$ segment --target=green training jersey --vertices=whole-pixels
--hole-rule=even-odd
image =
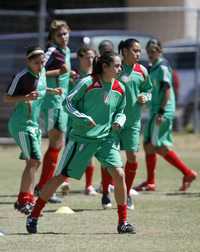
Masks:
[[[63,95],[56,95],[48,93],[46,95],[44,100],[43,107],[44,109],[51,108],[60,108],[62,107],[62,103],[68,93],[69,86],[70,72],[71,68],[70,59],[70,49],[67,47],[64,49],[57,47],[59,46],[52,45],[52,46],[48,48],[47,52],[45,54],[46,60],[45,65],[46,71],[48,71],[58,69],[64,64],[66,64],[69,71],[65,73],[56,77],[47,77],[47,86],[50,88],[55,88],[60,87],[64,89],[64,91]]]
[[[7,91],[7,95],[12,96],[17,96],[24,95],[28,94],[33,91],[38,91],[39,97],[35,100],[27,102],[25,101],[21,101],[16,103],[15,109],[11,116],[9,123],[9,127],[11,127],[14,131],[20,129],[22,130],[28,127],[39,127],[38,123],[40,111],[43,99],[45,95],[46,91],[46,74],[45,69],[42,69],[41,73],[37,75],[32,72],[27,68],[17,74],[13,79]]]
[[[138,102],[138,96],[143,95],[145,96],[146,100],[146,102],[150,100],[151,98],[151,94],[152,84],[148,74],[147,69],[143,66],[139,64],[135,64],[134,66],[123,64],[123,69],[119,77],[119,80],[123,83],[125,87],[126,99],[126,106],[124,111],[126,116],[126,120],[125,127],[130,127],[138,123],[139,125],[141,118],[141,109],[142,105]]]
[[[163,101],[165,94],[166,87],[170,87],[170,96],[168,101],[164,108],[164,116],[168,118],[172,118],[174,116],[175,110],[175,96],[172,81],[173,81],[172,76],[172,70],[168,63],[165,59],[161,58],[159,58],[152,66],[150,69],[150,77],[152,81],[153,85],[152,94],[152,99],[150,107],[151,108],[151,112],[152,114],[156,114],[158,113]]]
[[[113,79],[112,83],[108,83],[100,80],[96,77],[89,75],[78,82],[72,91],[67,97],[66,101],[66,107],[69,114],[72,120],[71,124],[72,128],[70,132],[71,137],[75,139],[87,142],[96,141],[105,137],[108,136],[111,131],[111,125],[115,122],[123,126],[126,118],[123,112],[125,105],[125,94],[123,85],[117,80]],[[90,119],[93,119],[97,125],[94,127],[89,127]]]

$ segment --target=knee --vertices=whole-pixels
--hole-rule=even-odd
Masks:
[[[169,151],[168,147],[164,146],[160,147],[157,147],[156,149],[156,153],[157,153],[162,156],[165,156],[168,152]]]
[[[41,163],[41,161],[40,160],[30,159],[28,162],[28,166],[37,170],[39,167]]]
[[[131,153],[127,154],[127,162],[130,163],[135,163],[136,161],[136,154],[134,153]]]
[[[116,174],[115,179],[116,177],[116,182],[120,183],[121,181],[122,183],[124,179],[125,181],[125,174],[123,169],[122,168],[118,168],[117,170],[116,168]]]
[[[151,154],[156,152],[155,147],[150,143],[144,143],[143,145],[145,153],[147,154]]]

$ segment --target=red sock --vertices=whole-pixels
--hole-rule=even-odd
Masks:
[[[185,175],[187,176],[191,174],[191,170],[177,155],[173,150],[169,150],[165,156],[163,156],[164,159],[172,165],[176,167],[179,170]]]
[[[108,188],[110,183],[111,184],[112,182],[112,177],[107,170],[108,169],[102,168],[101,168],[102,184],[102,189],[103,193],[108,193]]]
[[[118,219],[119,225],[121,223],[125,223],[127,220],[127,206],[125,203],[124,205],[120,205],[116,206],[118,207]]]
[[[129,195],[130,190],[132,186],[134,179],[136,175],[136,171],[138,166],[138,163],[136,162],[132,163],[126,162],[125,171],[125,178],[127,190],[127,195]]]
[[[44,157],[43,162],[42,172],[40,178],[40,180],[37,186],[41,191],[42,188],[46,183],[49,179],[53,177],[54,173],[57,163],[60,150],[60,149],[50,147],[47,151]]]
[[[20,204],[33,203],[34,202],[34,198],[32,193],[28,192],[20,192],[18,196],[18,201]]]
[[[157,157],[155,153],[151,154],[146,154],[145,158],[146,158],[147,175],[147,183],[150,184],[155,184],[155,171],[156,167]]]
[[[37,200],[35,205],[32,211],[31,216],[31,217],[36,218],[38,218],[41,214],[41,212],[44,207],[46,203],[46,201],[45,201],[39,197]]]
[[[92,185],[92,181],[94,170],[94,166],[92,165],[88,165],[90,166],[87,166],[85,173],[86,184],[86,188],[87,188]]]

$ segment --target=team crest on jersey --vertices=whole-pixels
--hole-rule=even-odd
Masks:
[[[110,92],[105,91],[104,94],[104,103],[107,104],[109,103],[110,97]]]
[[[129,80],[129,76],[125,75],[121,76],[121,78],[122,82],[127,83]]]

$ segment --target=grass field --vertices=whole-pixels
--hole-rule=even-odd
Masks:
[[[113,205],[114,209],[110,210],[102,210],[100,203],[101,195],[94,197],[85,196],[82,192],[84,185],[84,181],[72,181],[71,184],[72,191],[69,196],[65,197],[63,203],[58,205],[48,204],[45,209],[44,216],[40,219],[38,228],[39,233],[35,235],[27,235],[25,227],[25,217],[13,210],[13,203],[15,202],[21,175],[24,165],[22,161],[17,160],[18,150],[14,147],[0,147],[0,158],[1,162],[0,179],[0,230],[5,231],[5,236],[0,236],[0,251],[13,251],[17,252],[22,251],[46,251],[50,252],[59,251],[80,252],[78,251],[97,252],[117,251],[144,252],[196,252],[200,251],[200,190],[199,179],[197,179],[187,193],[182,194],[177,190],[181,184],[182,176],[177,170],[171,167],[163,160],[159,159],[157,172],[157,191],[153,193],[143,193],[135,197],[135,211],[129,211],[129,222],[137,225],[137,235],[120,235],[116,233],[117,216],[115,203]],[[175,147],[177,151],[189,165],[198,171],[200,163],[200,137],[192,135],[178,135],[174,138],[176,143]],[[144,179],[145,175],[144,157],[142,152],[138,154],[140,167],[136,181],[136,184]],[[74,210],[75,214],[70,215],[62,214],[55,214],[57,208],[64,205],[68,206]],[[95,175],[95,185],[98,186],[100,181],[99,174],[99,169],[97,169]]]

